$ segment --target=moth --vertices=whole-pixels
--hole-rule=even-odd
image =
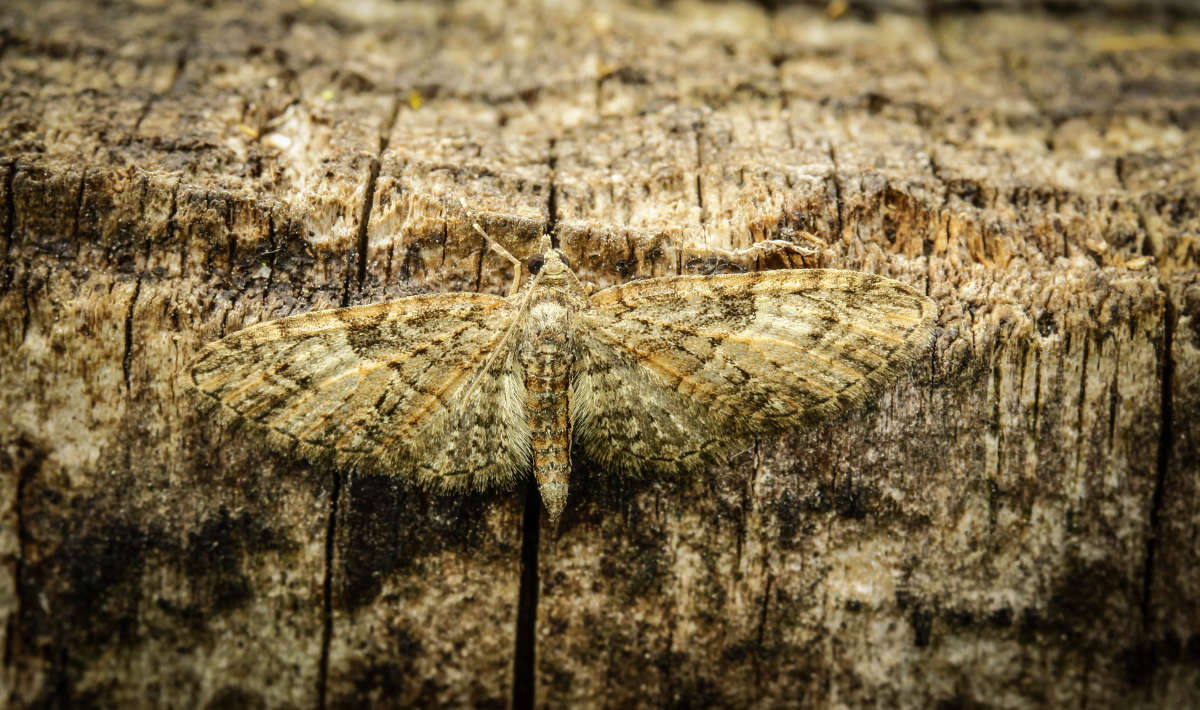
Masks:
[[[619,474],[694,474],[756,439],[827,420],[875,395],[927,347],[936,313],[933,301],[904,284],[880,276],[844,270],[792,269],[706,276],[683,275],[636,280],[591,293],[572,271],[565,254],[543,235],[539,254],[529,258],[523,286],[520,265],[508,297],[477,293],[417,295],[388,302],[306,313],[252,326],[205,346],[189,367],[190,385],[212,404],[261,427],[274,447],[346,468],[401,476],[434,490],[448,492],[510,486],[531,471],[550,519],[557,520],[567,502],[573,454],[582,454],[608,472]]]

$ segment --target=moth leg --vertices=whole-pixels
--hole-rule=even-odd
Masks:
[[[502,246],[488,235],[477,223],[472,223],[473,228],[483,236],[490,249],[508,260],[514,267],[514,276],[509,293],[509,297],[516,293],[521,286],[522,265],[521,261],[514,256]]]

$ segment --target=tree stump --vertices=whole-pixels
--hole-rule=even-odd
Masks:
[[[0,12],[0,623],[4,652],[0,683],[10,707],[707,706],[1179,707],[1200,704],[1200,359],[1198,31],[1195,10],[1166,2],[1126,14],[1120,1],[1017,13],[902,4],[612,6],[283,2],[106,4],[20,1]],[[314,309],[433,291],[505,292],[512,271],[470,228],[477,221],[519,257],[552,232],[583,279],[601,287],[651,275],[808,266],[860,269],[907,281],[938,301],[940,318],[929,357],[871,405],[829,425],[765,441],[692,480],[623,479],[580,461],[561,524],[545,521],[534,489],[436,497],[390,477],[324,469],[266,451],[260,438],[201,416],[183,390],[182,371],[200,345],[253,323]],[[815,258],[734,251],[804,231],[828,245]]]

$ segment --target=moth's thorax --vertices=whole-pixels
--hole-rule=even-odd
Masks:
[[[559,299],[545,299],[531,304],[528,312],[525,331],[527,338],[535,341],[543,339],[557,332],[565,332],[569,325],[573,309],[566,303]]]
[[[583,287],[574,274],[567,266],[557,250],[549,250],[545,256],[545,262],[532,283],[524,315],[524,342],[528,344],[541,343],[548,346],[549,341],[561,342],[564,346],[569,341],[571,325],[577,312],[586,307],[586,300]],[[533,347],[534,351],[548,352],[545,347]]]

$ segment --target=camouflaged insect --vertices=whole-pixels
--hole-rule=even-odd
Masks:
[[[472,292],[414,296],[384,303],[308,313],[252,326],[207,346],[189,368],[193,387],[237,416],[263,426],[275,447],[359,470],[398,475],[440,491],[463,491],[510,485],[532,471],[550,517],[557,520],[567,500],[573,448],[612,473],[693,473],[758,437],[797,428],[832,417],[876,393],[921,353],[929,341],[936,310],[931,300],[895,280],[853,271],[796,269],[708,276],[674,276],[633,281],[589,295],[560,252],[543,236],[539,255],[529,259],[530,279],[506,298]]]

